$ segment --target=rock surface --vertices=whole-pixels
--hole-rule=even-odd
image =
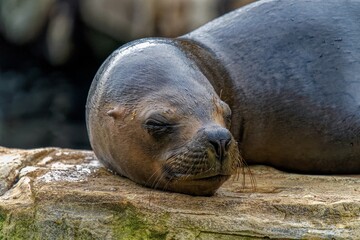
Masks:
[[[283,173],[269,167],[255,166],[250,168],[257,182],[255,189],[243,187],[241,180],[231,180],[224,184],[213,197],[196,197],[153,190],[142,187],[126,179],[111,173],[102,167],[91,151],[82,151],[54,148],[27,150],[0,148],[0,239],[178,239],[250,239],[265,238],[316,239],[357,239],[360,235],[360,176],[314,176]]]

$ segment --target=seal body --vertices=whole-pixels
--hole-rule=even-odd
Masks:
[[[135,41],[116,50],[104,63],[95,77],[88,96],[86,118],[90,141],[96,155],[106,166],[143,185],[161,189],[197,195],[211,195],[240,166],[242,157],[248,162],[266,164],[290,171],[329,174],[360,173],[360,2],[355,0],[345,1],[320,1],[270,0],[256,2],[217,19],[190,33],[175,39],[146,39]]]
[[[283,169],[308,173],[360,173],[360,2],[355,0],[346,2],[340,1],[262,1],[231,13],[185,36],[202,44],[212,50],[215,58],[220,59],[230,76],[232,86],[226,95],[234,95],[234,103],[230,106],[233,112],[233,124],[232,133],[238,141],[245,159],[249,162],[269,164]],[[226,26],[226,31],[219,30],[222,26]]]

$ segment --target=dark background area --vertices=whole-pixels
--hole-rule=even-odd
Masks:
[[[188,32],[218,16],[253,1],[249,0],[127,0],[27,0],[20,1],[9,0],[0,0],[0,145],[5,147],[28,148],[54,146],[61,147],[89,149],[84,116],[87,93],[94,75],[105,58],[115,49],[127,42],[137,38],[153,36],[175,37]]]

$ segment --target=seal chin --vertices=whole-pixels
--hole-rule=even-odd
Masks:
[[[213,182],[217,182],[226,180],[232,175],[225,175],[217,174],[219,175],[209,176],[211,177],[197,178],[196,178],[192,180],[198,182],[200,181]]]
[[[166,189],[167,191],[171,191],[175,192],[184,193],[191,195],[198,196],[212,196],[223,183],[230,178],[231,175],[215,175],[213,176],[204,178],[190,179],[184,180],[186,179],[178,179],[174,180],[170,183]]]
[[[208,151],[204,150],[205,154],[199,158],[177,158],[176,160],[172,159],[169,163],[164,165],[162,172],[164,174],[162,180],[157,184],[157,188],[169,191],[184,193],[192,195],[198,195],[209,196],[213,195],[216,191],[237,169],[236,161],[231,157],[224,158],[222,162],[210,156],[213,156],[205,153]]]
[[[217,173],[202,175],[177,175],[170,177],[168,177],[169,180],[184,181],[195,181],[193,182],[200,181],[217,181],[222,179],[226,177],[228,178],[229,177],[232,175],[232,172],[228,172],[230,173]]]

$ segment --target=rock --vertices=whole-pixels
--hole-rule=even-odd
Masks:
[[[217,7],[220,2],[213,0],[178,0],[174,1],[162,0],[124,0],[120,1],[114,0],[105,0],[101,1],[93,0],[80,0],[79,5],[81,15],[84,22],[90,27],[106,35],[121,41],[128,41],[139,38],[152,36],[175,37],[188,32],[196,28],[213,19],[219,15]]]
[[[248,239],[263,238],[320,239],[357,239],[360,234],[360,176],[324,176],[289,174],[264,166],[254,166],[249,168],[257,181],[256,189],[242,185],[242,181],[234,179],[224,184],[213,197],[197,197],[154,190],[140,186],[129,180],[113,174],[102,167],[92,152],[57,148],[49,148],[26,150],[0,148],[0,239],[167,239]]]
[[[150,36],[153,32],[154,23],[152,17],[153,7],[152,0],[124,0],[120,1],[108,0],[101,1],[91,0],[80,0],[79,3],[81,16],[84,22],[91,27],[111,37],[125,41],[129,41],[135,37],[144,36]],[[138,10],[137,13],[134,9]]]
[[[26,43],[36,38],[46,23],[46,20],[48,16],[48,13],[53,4],[54,4],[55,0],[24,0],[20,1],[8,0],[0,0],[0,23],[2,23],[3,33],[7,39],[15,43],[21,44]]]
[[[46,35],[46,40],[47,56],[50,63],[55,66],[64,64],[69,59],[72,52],[74,33],[75,18],[75,14],[76,8],[74,7],[68,2],[63,1],[62,3],[61,0],[58,4],[54,5],[49,19],[48,24]]]
[[[120,41],[128,41],[139,38],[151,36],[174,37],[184,34],[202,25],[220,15],[255,1],[256,0],[226,0],[222,1],[210,0],[177,0],[173,1],[163,0],[105,0],[101,1],[93,0],[79,0],[79,6],[81,15],[84,22],[90,27],[104,34]]]

